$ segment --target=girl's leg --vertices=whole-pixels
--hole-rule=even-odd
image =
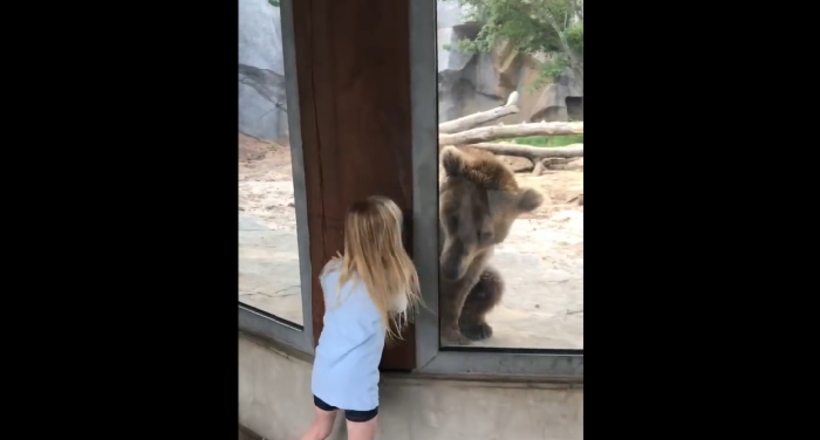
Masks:
[[[375,440],[376,433],[378,425],[377,416],[365,422],[356,422],[348,420],[346,422],[348,440]]]
[[[314,407],[315,416],[314,421],[306,433],[302,436],[301,440],[325,440],[330,434],[335,421],[336,415],[338,411],[336,410],[325,411],[317,407]]]

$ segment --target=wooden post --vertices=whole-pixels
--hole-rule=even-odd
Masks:
[[[293,13],[302,138],[308,205],[308,223],[312,272],[312,296],[314,337],[317,341],[321,331],[324,307],[318,274],[331,256],[343,249],[343,225],[346,209],[353,202],[375,194],[391,197],[409,217],[413,206],[412,181],[409,28],[409,0],[293,0]],[[411,328],[403,334],[404,341],[393,347],[387,347],[381,365],[382,369],[407,370],[415,367],[415,330]],[[408,231],[407,238],[412,238],[412,231]],[[408,241],[407,250],[413,250]]]

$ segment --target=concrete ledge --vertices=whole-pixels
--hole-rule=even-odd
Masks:
[[[420,381],[433,380],[473,382],[477,385],[483,382],[496,388],[500,383],[515,384],[527,387],[543,389],[564,389],[583,390],[583,384],[573,380],[564,381],[553,378],[521,376],[515,376],[505,377],[488,375],[438,374],[433,374],[413,372],[409,373],[393,372],[381,372],[382,380],[395,383],[400,382],[411,384]],[[245,332],[239,330],[239,336],[248,340],[266,349],[274,352],[288,359],[297,359],[312,364],[313,356],[282,343]]]
[[[313,357],[312,355],[296,349],[288,345],[253,334],[239,330],[239,336],[248,340],[289,359],[297,359],[312,364],[313,362]]]
[[[519,440],[583,440],[583,389],[580,385],[506,380],[502,378],[487,378],[483,380],[421,376],[412,374],[383,373],[380,385],[380,424],[378,440],[442,440],[508,438]],[[269,440],[289,440],[298,438],[312,422],[311,365],[285,348],[239,333],[239,423]],[[343,417],[337,417],[335,429],[328,440],[345,440],[346,435]],[[258,436],[246,438],[261,440]]]

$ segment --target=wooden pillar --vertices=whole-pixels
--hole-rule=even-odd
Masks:
[[[391,197],[402,209],[407,218],[411,218],[413,203],[412,182],[409,25],[409,0],[293,0],[293,13],[302,138],[305,173],[312,272],[312,294],[314,339],[318,340],[322,328],[324,307],[318,276],[324,264],[338,251],[343,250],[343,225],[346,209],[353,202],[375,194]],[[382,369],[407,370],[415,367],[415,331],[411,328],[403,334],[404,341],[386,349],[381,365]],[[409,241],[405,244],[409,252],[413,249]],[[413,231],[408,231],[406,239],[411,239]]]

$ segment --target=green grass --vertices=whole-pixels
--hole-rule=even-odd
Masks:
[[[555,147],[564,146],[576,143],[583,143],[583,135],[569,135],[565,136],[537,136],[516,138],[505,141],[519,144],[540,147]]]

